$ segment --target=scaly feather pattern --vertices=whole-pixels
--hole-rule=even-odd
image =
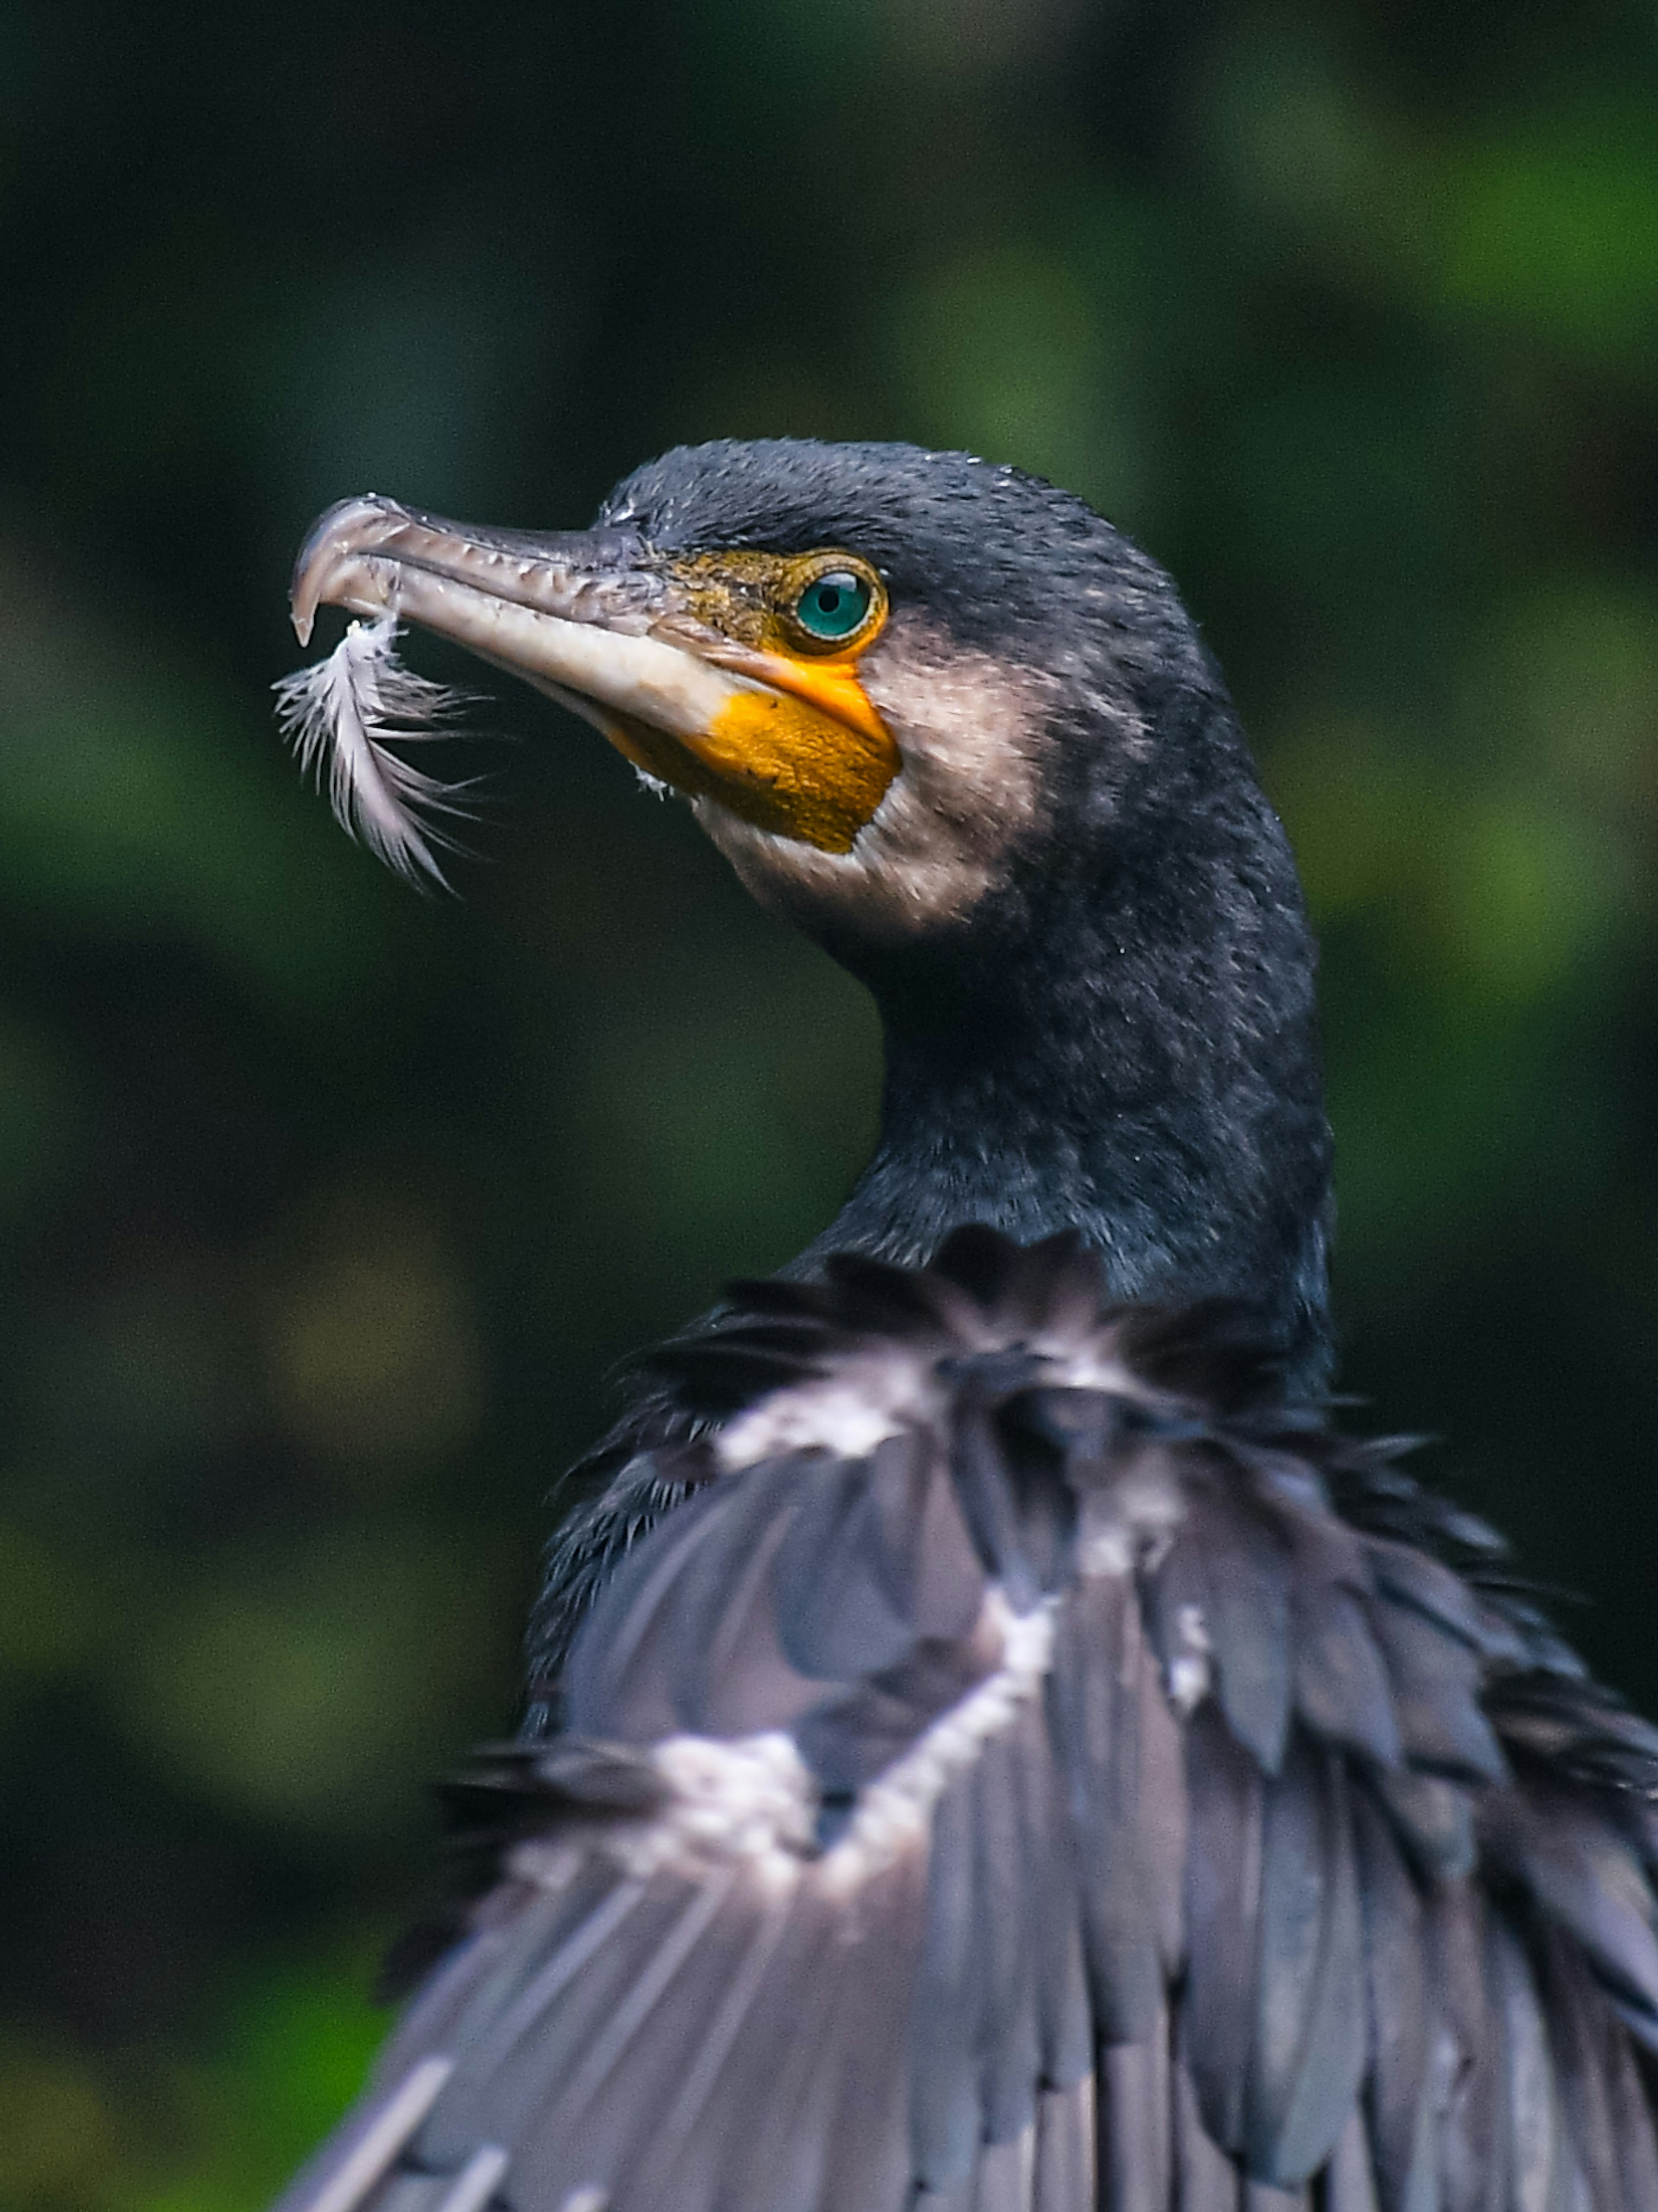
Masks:
[[[1491,1538],[1399,1471],[1396,1446],[1357,1444],[1284,1397],[1235,1315],[1215,1306],[1170,1316],[1100,1307],[1097,1261],[1071,1237],[1024,1249],[967,1229],[921,1271],[842,1258],[819,1281],[738,1288],[726,1324],[664,1359],[692,1438],[660,1448],[653,1477],[683,1493],[601,1591],[572,1650],[562,1735],[487,1755],[451,1797],[471,1879],[445,1957],[408,2011],[359,2110],[282,2203],[293,2212],[1658,2212],[1658,1735],[1593,1685],[1523,1598],[1490,1576]]]
[[[351,622],[339,644],[325,659],[280,680],[276,686],[278,722],[304,769],[326,793],[342,825],[408,882],[446,886],[436,848],[460,849],[443,819],[462,813],[454,787],[416,769],[399,756],[393,746],[441,734],[465,697],[401,665],[395,654],[398,617],[392,611],[371,622]]]

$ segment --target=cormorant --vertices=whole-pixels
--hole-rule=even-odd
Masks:
[[[450,1793],[469,1879],[448,1934],[355,2112],[282,2202],[287,2212],[1658,2212],[1658,1735],[1595,1686],[1497,1564],[1497,1540],[1329,1419],[1328,1148],[1315,1036],[1313,954],[1291,857],[1218,671],[1163,572],[1080,501],[1014,470],[901,446],[764,441],[677,450],[623,482],[586,534],[469,530],[372,496],[331,510],[301,555],[294,608],[302,638],[324,601],[369,619],[286,702],[348,819],[405,869],[434,866],[433,787],[386,744],[428,701],[390,656],[397,617],[451,636],[568,703],[692,809],[747,885],[867,984],[883,1016],[887,1063],[878,1148],[844,1209],[780,1280],[750,1285],[654,1358],[652,1380],[586,1471],[593,1493],[556,1539],[532,1642],[532,1723]]]

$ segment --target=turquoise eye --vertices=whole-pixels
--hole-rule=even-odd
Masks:
[[[805,587],[795,605],[794,616],[802,629],[813,637],[830,642],[849,637],[862,626],[869,613],[873,598],[872,587],[865,579],[849,570],[832,570],[817,577]]]

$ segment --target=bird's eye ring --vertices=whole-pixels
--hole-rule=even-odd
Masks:
[[[867,625],[877,604],[878,587],[872,578],[847,566],[837,565],[822,569],[805,580],[786,611],[791,625],[799,633],[803,642],[821,646],[838,646],[854,639]]]

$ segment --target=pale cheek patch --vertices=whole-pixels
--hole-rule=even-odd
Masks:
[[[413,767],[392,747],[445,734],[466,697],[408,671],[396,659],[397,615],[392,611],[369,622],[354,621],[328,658],[282,679],[276,685],[277,720],[304,769],[327,793],[341,824],[396,872],[412,883],[445,884],[437,851],[460,849],[446,823],[466,811],[457,795],[467,787],[446,783]]]
[[[1014,839],[1037,818],[1042,758],[1056,696],[1055,680],[1041,671],[1007,668],[987,655],[957,647],[943,634],[914,623],[890,629],[859,665],[865,693],[898,744],[902,765],[878,807],[846,854],[829,853],[753,828],[710,799],[695,802],[699,820],[755,896],[811,923],[812,910],[853,916],[862,932],[903,937],[964,917],[1002,874]]]

